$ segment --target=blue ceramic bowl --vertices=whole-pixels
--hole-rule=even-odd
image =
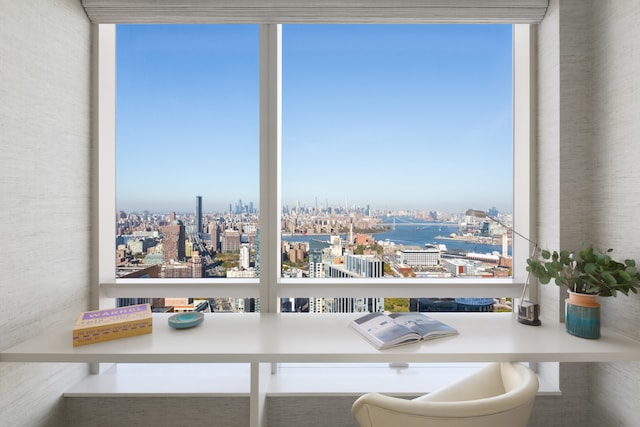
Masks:
[[[169,326],[178,329],[182,329],[194,327],[200,325],[204,320],[204,314],[200,312],[186,312],[176,314],[169,317],[168,322]]]

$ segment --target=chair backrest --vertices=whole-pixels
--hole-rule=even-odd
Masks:
[[[526,427],[538,388],[538,382],[536,374],[528,368],[519,363],[492,363],[477,372],[445,388],[412,400],[392,397],[370,392],[362,396],[353,404],[352,412],[361,427]]]

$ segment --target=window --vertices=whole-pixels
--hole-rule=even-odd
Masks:
[[[285,155],[280,156],[282,149],[280,133],[282,129],[284,149],[287,143],[286,129],[281,128],[281,117],[286,122],[285,111],[281,114],[281,103],[287,103],[286,91],[283,100],[280,95],[281,88],[286,90],[285,70],[280,68],[281,25],[260,25],[260,41],[259,166],[259,188],[260,242],[258,247],[260,268],[260,275],[256,278],[226,279],[119,279],[115,277],[115,241],[116,229],[114,219],[116,213],[115,115],[115,27],[111,25],[99,25],[100,52],[98,104],[99,118],[99,174],[98,179],[100,203],[99,250],[99,296],[103,305],[113,304],[114,297],[193,297],[255,298],[260,301],[262,311],[275,312],[281,309],[280,298],[297,297],[359,298],[366,294],[369,298],[470,297],[482,297],[489,295],[519,296],[524,282],[524,260],[528,252],[528,244],[519,238],[513,241],[514,270],[512,278],[486,280],[462,278],[444,281],[431,278],[404,279],[384,278],[374,280],[361,278],[345,280],[338,279],[282,277],[281,242],[279,236],[283,214],[281,207],[286,203],[280,189],[282,174],[286,174]],[[521,233],[529,236],[529,175],[530,171],[529,104],[529,25],[514,25],[514,73],[513,216],[513,226]],[[189,198],[195,209],[196,193]]]
[[[175,277],[162,279],[116,278],[114,261],[108,261],[114,252],[113,236],[119,231],[104,218],[100,228],[100,279],[103,297],[213,297],[258,298],[263,311],[280,311],[279,298],[359,298],[366,294],[371,298],[519,296],[524,275],[517,269],[507,278],[482,279],[466,276],[444,280],[436,275],[418,274],[412,279],[385,276],[385,267],[414,264],[414,272],[436,255],[437,246],[411,251],[388,251],[378,258],[356,252],[372,250],[365,234],[361,241],[351,238],[352,253],[342,254],[346,269],[320,266],[317,274],[303,251],[292,256],[309,266],[306,277],[289,274],[291,254],[284,263],[281,254],[288,237],[279,238],[281,229],[299,232],[315,213],[339,213],[353,219],[357,231],[364,227],[363,219],[375,211],[379,223],[391,229],[430,227],[444,216],[457,221],[436,225],[445,235],[465,219],[460,215],[465,209],[496,205],[502,199],[501,211],[512,213],[518,231],[528,230],[528,174],[528,155],[529,139],[517,132],[519,118],[514,116],[516,132],[512,132],[508,117],[484,117],[489,108],[482,101],[474,105],[442,89],[441,81],[429,74],[434,67],[425,56],[411,55],[410,45],[437,50],[438,44],[419,43],[420,37],[452,37],[461,29],[501,33],[519,26],[435,26],[446,34],[434,35],[431,26],[333,26],[213,26],[253,35],[245,56],[230,48],[220,52],[230,58],[228,63],[217,62],[203,75],[208,82],[225,81],[221,86],[201,84],[202,90],[192,94],[200,100],[195,113],[184,114],[182,92],[162,84],[162,90],[150,90],[156,104],[170,107],[165,116],[151,115],[136,96],[128,110],[120,111],[120,103],[128,101],[118,96],[117,133],[100,137],[100,149],[110,153],[115,140],[139,149],[144,138],[150,143],[142,154],[119,152],[100,156],[100,210],[105,213],[123,210],[121,226],[142,225],[142,220],[169,222],[162,251],[174,251],[178,262],[193,257],[187,257],[186,235],[196,236],[201,232],[200,209],[208,203],[208,185],[198,187],[210,169],[233,163],[236,173],[217,177],[229,191],[213,197],[229,215],[221,221],[248,227],[246,235],[254,231],[255,240],[242,247],[244,228],[231,227],[228,240],[240,277],[220,279]],[[139,158],[159,152],[158,139],[172,140],[158,125],[181,118],[189,119],[172,139],[181,140],[198,126],[208,126],[205,131],[211,138],[206,148],[190,147],[183,141],[163,149],[164,159],[187,167],[163,174],[177,189],[162,196],[180,198],[186,211],[181,230],[166,206],[164,217],[154,217],[150,207],[148,216],[128,213],[118,205],[132,181],[141,188],[133,175],[125,184],[114,172],[124,160],[139,163],[143,178],[172,167]],[[500,182],[500,199],[472,199],[479,184],[455,187],[456,205],[447,210],[412,201],[447,193],[438,160],[449,155],[465,160],[480,158],[498,133],[503,142],[514,133],[517,138],[478,163],[467,163],[463,172],[472,171],[465,179],[499,170],[507,171],[493,181]],[[504,75],[487,73],[494,80],[480,80],[481,69],[472,69],[473,62],[461,62],[457,86],[488,89],[482,100],[497,92],[490,84],[512,86]],[[318,215],[310,229],[344,234],[346,224]],[[527,242],[513,241],[514,268],[523,268]],[[140,131],[135,139],[119,132],[127,127],[135,128],[148,119],[155,138]],[[449,118],[451,113],[469,109],[476,123],[462,126]],[[427,136],[443,138],[447,131],[464,131],[438,145],[415,146]],[[405,167],[412,157],[431,159],[431,172]],[[101,25],[101,42],[114,44],[114,27]],[[430,193],[420,187],[418,198],[408,193],[422,178],[431,180]],[[348,49],[370,50],[381,43],[374,37],[383,37],[382,50],[361,57]],[[189,61],[174,50],[172,69],[184,68]],[[329,251],[344,243],[335,240],[330,248],[307,246],[307,253]],[[512,59],[510,54],[497,67],[511,76]],[[527,102],[528,93],[515,92],[514,109]],[[332,64],[322,55],[336,55],[335,47],[342,47],[341,57]],[[175,49],[181,39],[171,36],[162,47]],[[252,265],[260,272],[252,278],[239,273]],[[365,272],[359,278],[344,280],[351,270]],[[216,121],[216,112],[227,117],[239,112],[231,121]],[[483,142],[462,146],[463,139],[482,138]],[[236,184],[248,176],[249,188],[242,191]],[[188,32],[208,31],[210,26],[190,26]],[[198,38],[185,40],[188,47],[197,49]],[[101,119],[108,123],[114,119],[100,108]],[[156,64],[148,60],[152,74],[161,74]],[[365,153],[376,152],[380,163],[374,163]],[[199,80],[200,74],[174,80],[181,84],[186,79]],[[221,153],[229,147],[228,136],[233,135],[233,151]],[[390,128],[382,126],[387,118],[396,120]],[[379,194],[401,194],[397,201]],[[142,77],[140,82],[151,86],[154,79]],[[134,55],[122,60],[142,61],[143,57]],[[409,67],[396,66],[408,59],[414,60]],[[248,65],[247,71],[235,72],[239,64]],[[509,166],[488,168],[491,161]],[[469,42],[457,41],[463,49],[470,49]],[[117,188],[109,187],[109,176],[117,182]],[[137,243],[134,249],[144,251],[144,241]],[[253,89],[254,99],[245,93],[247,86]],[[126,27],[117,36],[126,40]],[[205,210],[201,217],[217,218]],[[216,74],[234,68],[226,77]],[[105,229],[114,231],[107,242]],[[197,167],[211,157],[208,167]],[[236,139],[247,142],[246,146],[236,145]],[[522,48],[515,37],[515,52]],[[150,26],[153,32],[167,26]],[[350,103],[355,99],[366,100],[361,104]],[[142,197],[132,194],[131,198],[139,202]],[[513,158],[513,180],[509,161]],[[381,205],[385,199],[395,206]],[[484,227],[479,221],[469,226]],[[425,102],[432,95],[437,102]],[[133,94],[140,86],[128,88]],[[348,152],[347,146],[361,150]],[[365,173],[376,174],[368,180]],[[351,31],[350,40],[343,32]],[[107,95],[100,102],[110,102]]]
[[[283,102],[282,124],[282,190],[283,276],[293,278],[407,278],[448,280],[452,278],[481,279],[511,276],[511,256],[509,230],[497,224],[464,215],[469,206],[502,206],[490,213],[510,223],[512,208],[512,25],[442,25],[284,25],[282,31],[282,77]],[[376,311],[382,309],[493,310],[493,298],[454,300],[361,298],[357,299],[293,298],[281,309],[296,311]]]
[[[194,278],[256,278],[259,274],[257,258],[259,215],[258,140],[259,28],[255,25],[118,25],[116,29],[116,171],[116,277],[149,279]],[[118,298],[117,305],[148,302],[158,310],[178,310],[255,311],[255,300],[240,298]]]

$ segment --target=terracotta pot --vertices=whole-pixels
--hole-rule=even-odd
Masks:
[[[565,322],[567,332],[573,335],[584,338],[592,339],[596,339],[600,337],[600,305],[597,300],[597,295],[593,295],[576,293],[569,291],[569,297],[565,301]]]

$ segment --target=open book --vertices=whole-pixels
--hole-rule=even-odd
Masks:
[[[364,336],[378,349],[384,349],[418,341],[458,334],[458,331],[452,327],[434,319],[422,313],[415,312],[407,313],[396,313],[386,314],[378,312],[365,315],[352,321],[351,326]]]

